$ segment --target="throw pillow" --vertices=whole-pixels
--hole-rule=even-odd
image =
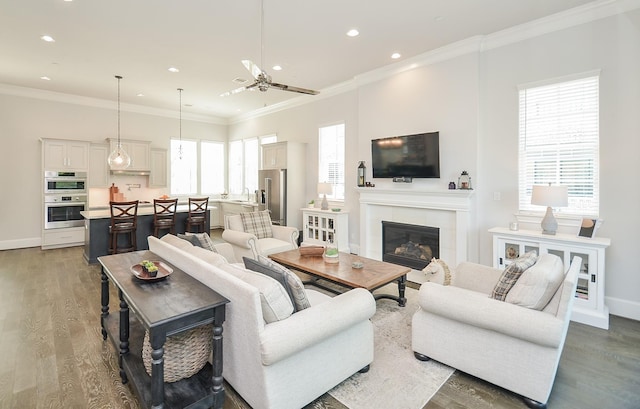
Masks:
[[[273,278],[283,286],[287,293],[294,307],[294,313],[303,309],[310,307],[302,282],[296,275],[284,267],[260,255],[261,259],[258,261],[245,257],[243,259],[246,268],[253,271],[261,273]]]
[[[490,297],[497,300],[504,301],[508,293],[514,285],[523,272],[534,264],[537,259],[537,255],[535,251],[531,251],[526,253],[510,263],[505,269],[495,286]]]
[[[210,251],[217,252],[213,242],[210,237],[207,233],[194,233],[186,232],[185,234],[194,245],[205,249]]]
[[[268,210],[255,212],[246,212],[240,213],[244,231],[255,235],[259,239],[273,237],[271,226],[271,218]]]
[[[185,234],[181,234],[179,233],[178,232],[177,237],[183,240],[185,240],[191,243],[193,246],[202,247],[199,240],[194,236],[189,236]]]
[[[546,306],[557,291],[564,279],[565,275],[562,260],[556,255],[546,253],[541,255],[533,266],[524,271],[511,290],[507,294],[505,301],[511,303],[532,309],[541,310]]]
[[[274,279],[266,275],[231,264],[223,264],[219,267],[226,272],[251,285],[259,291],[263,318],[266,323],[270,323],[286,319],[292,314],[294,308],[287,293],[281,284]]]

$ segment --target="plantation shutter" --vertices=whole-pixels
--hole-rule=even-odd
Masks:
[[[545,211],[541,206],[530,205],[532,185],[568,185],[569,207],[558,209],[562,213],[582,215],[598,216],[599,210],[599,76],[592,73],[588,77],[572,79],[568,81],[532,86],[523,86],[519,88],[519,210],[524,212],[531,211]]]

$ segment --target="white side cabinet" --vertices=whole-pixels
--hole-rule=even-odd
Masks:
[[[597,237],[589,239],[566,234],[544,235],[540,232],[527,230],[512,231],[508,229],[495,227],[488,231],[493,234],[493,267],[502,269],[519,256],[529,251],[535,251],[539,254],[546,253],[555,254],[563,260],[566,269],[575,255],[583,258],[579,276],[571,320],[605,329],[609,328],[609,311],[604,302],[605,284],[605,250],[610,244],[610,239]]]
[[[89,142],[70,140],[43,139],[43,162],[44,170],[50,170],[59,171],[63,170],[76,171],[88,171],[89,163]]]
[[[348,227],[348,212],[334,212],[330,210],[325,210],[310,208],[302,208],[303,218],[303,243],[310,245],[326,245],[327,241],[331,239],[337,244],[339,251],[343,252],[350,253]]]

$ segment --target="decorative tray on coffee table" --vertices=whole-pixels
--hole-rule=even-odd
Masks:
[[[133,265],[130,269],[136,278],[149,282],[161,280],[165,278],[170,275],[173,271],[173,269],[162,261],[151,261],[158,269],[156,274],[153,275],[147,271],[141,263]]]

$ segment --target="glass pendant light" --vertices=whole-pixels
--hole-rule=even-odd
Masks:
[[[178,88],[179,94],[179,138],[178,157],[181,161],[183,157],[182,140],[181,135],[182,137],[182,130],[181,126],[182,118],[182,108],[181,95],[183,90],[182,88]]]
[[[118,121],[117,138],[117,142],[116,146],[109,156],[107,160],[109,165],[112,170],[120,170],[125,169],[129,167],[131,162],[131,158],[121,146],[120,135],[120,81],[123,77],[116,75],[115,77],[118,81],[118,100],[117,111]]]

